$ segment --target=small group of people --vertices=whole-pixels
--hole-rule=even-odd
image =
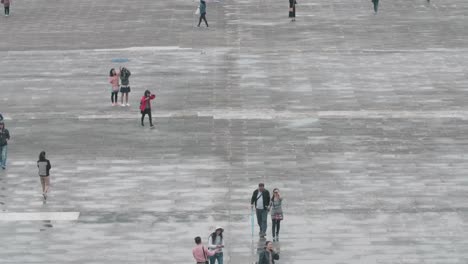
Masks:
[[[129,82],[129,78],[132,73],[125,67],[120,67],[118,73],[113,67],[110,71],[109,76],[109,82],[111,85],[111,100],[112,106],[118,105],[118,94],[120,90],[121,96],[121,106],[131,106],[128,102],[128,95],[131,90]],[[141,126],[144,126],[144,119],[146,115],[148,115],[150,127],[153,128],[151,108],[151,100],[154,100],[156,96],[148,90],[146,90],[140,101],[141,122]],[[124,96],[125,98],[125,104],[124,101]]]
[[[4,6],[4,15],[8,17],[10,13],[10,10],[11,0],[1,0],[1,2]]]
[[[129,83],[129,79],[132,73],[125,67],[120,67],[118,73],[113,67],[110,71],[109,78],[109,82],[111,85],[111,98],[112,106],[118,105],[118,93],[121,93],[121,107],[130,106],[128,100],[128,96],[131,90]],[[125,98],[125,104],[124,101],[124,96]]]
[[[208,259],[210,264],[223,264],[223,252],[224,244],[223,235],[224,229],[218,225],[213,233],[210,234],[208,238],[208,245],[206,248],[203,244],[200,236],[195,237],[195,242],[196,246],[192,249],[192,253],[195,260],[197,264],[208,264]]]
[[[251,199],[251,207],[253,211],[254,206],[256,210],[257,222],[260,229],[259,234],[260,237],[265,237],[267,229],[267,223],[268,213],[271,212],[272,230],[272,237],[273,241],[279,241],[280,224],[284,217],[282,207],[283,198],[281,196],[278,188],[273,188],[273,196],[270,197],[269,191],[265,189],[264,183],[259,183],[258,188],[253,193]]]

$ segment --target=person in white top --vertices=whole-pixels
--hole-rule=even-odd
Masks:
[[[258,225],[259,225],[260,230],[259,234],[261,238],[266,236],[267,224],[267,219],[268,215],[270,200],[270,195],[269,191],[264,188],[264,183],[259,183],[258,188],[258,189],[253,192],[251,199],[251,204],[252,210],[255,205],[256,210],[257,220]]]
[[[216,254],[212,256],[210,256],[210,264],[215,264],[215,263],[217,259],[218,264],[223,264],[223,253],[222,248],[224,248],[223,232],[224,230],[222,227],[218,226],[213,233],[209,235],[208,242],[209,242],[208,247],[209,250],[217,250]]]

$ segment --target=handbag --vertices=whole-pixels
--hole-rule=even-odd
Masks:
[[[283,215],[281,213],[277,213],[274,215],[274,219],[277,220],[283,220]]]
[[[195,15],[199,15],[200,13],[200,7],[198,6],[195,12]]]
[[[205,264],[209,264],[209,261],[208,261],[203,245],[202,248],[206,262],[205,260]]]

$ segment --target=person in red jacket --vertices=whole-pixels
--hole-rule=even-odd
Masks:
[[[153,94],[148,90],[147,89],[144,93],[144,95],[141,99],[140,104],[140,108],[142,116],[141,117],[141,126],[144,126],[144,118],[146,114],[148,114],[150,125],[150,127],[154,127],[152,123],[151,106],[151,100],[155,99],[156,96]]]

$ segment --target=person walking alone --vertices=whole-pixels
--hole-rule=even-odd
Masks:
[[[151,107],[151,100],[155,99],[156,96],[153,94],[148,90],[146,90],[140,102],[140,110],[142,115],[141,118],[141,126],[144,126],[144,118],[147,113],[149,118],[150,127],[154,127],[152,122]]]
[[[216,227],[215,232],[214,232],[209,236],[208,240],[209,242],[208,249],[213,250],[217,250],[216,254],[210,257],[210,264],[215,264],[215,263],[217,259],[218,264],[223,264],[223,255],[222,248],[224,248],[223,233],[224,229],[221,227]]]
[[[37,166],[39,170],[39,174],[42,187],[43,195],[44,200],[46,200],[50,185],[50,181],[49,172],[51,168],[50,160],[46,159],[46,155],[45,151],[41,151],[39,155],[39,159],[37,162]]]
[[[1,0],[1,2],[4,6],[4,12],[5,16],[9,16],[10,12],[10,8],[11,0]]]
[[[283,220],[283,216],[282,203],[283,200],[280,195],[278,187],[273,190],[273,196],[269,207],[270,209],[272,221],[272,233],[273,241],[279,241],[280,222]]]
[[[257,222],[259,226],[260,230],[259,235],[260,237],[264,237],[266,236],[267,224],[268,208],[270,203],[270,195],[269,191],[264,188],[264,183],[259,183],[258,188],[253,193],[251,199],[251,207],[253,208],[255,204],[257,218]]]
[[[372,0],[373,5],[374,9],[374,14],[377,14],[378,10],[379,2],[379,0]]]
[[[297,4],[296,0],[289,0],[289,19],[290,17],[292,22],[297,21],[295,20],[296,14],[295,14],[296,12],[296,4]]]
[[[200,12],[200,16],[198,26],[199,28],[202,21],[203,19],[207,27],[209,27],[206,17],[206,4],[205,0],[200,0],[200,6],[199,4]]]
[[[128,94],[129,94],[131,90],[129,84],[129,77],[131,76],[131,72],[125,67],[121,67],[120,70],[121,88],[120,87],[121,97],[121,106],[129,106],[128,101]],[[125,105],[124,102],[124,95],[125,97]]]
[[[196,246],[192,249],[192,253],[195,260],[197,264],[206,264],[208,261],[208,257],[214,256],[217,251],[211,251],[207,249],[207,248],[203,246],[201,239],[198,235],[194,240],[195,240]]]
[[[271,241],[267,241],[265,245],[265,250],[261,253],[260,254],[258,264],[274,264],[275,262],[275,260],[279,260],[279,254],[273,250],[273,244]]]
[[[111,98],[112,106],[114,106],[118,104],[118,100],[119,84],[119,78],[120,72],[118,73],[117,74],[114,68],[110,69],[109,82],[111,85]]]
[[[10,139],[10,135],[9,131],[5,128],[5,125],[3,121],[0,121],[0,165],[4,171],[6,169],[6,165],[8,148],[8,142]]]

